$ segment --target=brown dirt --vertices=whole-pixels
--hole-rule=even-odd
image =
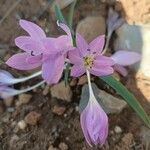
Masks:
[[[50,93],[44,95],[40,94],[43,92],[43,88],[40,88],[35,91],[30,93],[33,97],[29,103],[18,107],[15,106],[15,101],[12,106],[15,110],[11,113],[8,112],[8,108],[5,107],[2,101],[0,101],[0,150],[48,150],[49,147],[56,147],[56,149],[63,150],[63,148],[59,148],[59,144],[63,142],[67,145],[69,150],[91,150],[89,149],[98,150],[144,150],[146,146],[142,144],[139,134],[140,130],[143,125],[142,121],[139,119],[132,109],[128,107],[119,114],[115,115],[110,115],[109,118],[110,128],[109,132],[108,141],[102,148],[98,147],[90,148],[87,146],[80,127],[79,117],[79,113],[77,110],[78,103],[80,98],[81,86],[72,86],[73,94],[73,98],[71,102],[65,102],[51,97]],[[14,46],[14,38],[19,35],[23,32],[18,25],[18,18],[24,18],[30,20],[34,20],[43,27],[41,28],[48,29],[46,34],[51,34],[55,35],[59,32],[55,28],[56,26],[53,14],[51,14],[49,7],[44,11],[47,1],[45,0],[29,0],[23,1],[19,4],[16,8],[4,21],[0,26],[0,40],[1,46],[7,45],[9,50],[8,55],[17,50]],[[130,72],[128,77],[122,80],[125,85],[131,90],[140,101],[150,115],[149,105],[147,100],[150,99],[150,94],[148,89],[150,89],[150,85],[145,84],[145,80],[142,80],[143,76],[135,76],[135,73]],[[86,4],[83,0],[81,0],[76,7],[74,21],[75,19],[75,27],[78,21],[87,16],[93,14],[100,14],[106,16],[108,4],[107,2],[104,3],[97,0],[87,0]],[[27,114],[32,111],[34,111],[42,115],[41,116],[39,122],[35,125],[29,125],[23,130],[17,129],[17,124],[19,121],[24,119]],[[12,1],[8,0],[0,0],[0,17],[4,16],[8,10],[16,0]],[[65,107],[65,111],[62,115],[58,115],[52,112],[52,108],[58,104],[63,107]],[[122,128],[122,133],[118,134],[114,132],[114,128],[117,124]],[[105,87],[102,82],[101,88],[104,89]],[[16,76],[18,72],[12,70]],[[18,87],[26,86],[24,85],[19,85]],[[36,83],[35,79],[31,82]],[[113,91],[108,88],[107,91]],[[6,68],[6,65],[1,67]]]

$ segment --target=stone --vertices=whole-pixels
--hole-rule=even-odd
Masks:
[[[15,133],[11,138],[9,142],[10,147],[13,147],[15,143],[19,140],[19,138]]]
[[[69,85],[66,85],[66,87],[64,81],[61,82],[55,85],[51,88],[51,93],[52,97],[54,97],[58,99],[64,100],[65,101],[70,102],[72,97],[72,91]]]
[[[61,142],[59,145],[60,150],[68,150],[68,145],[65,143]]]
[[[18,107],[24,104],[25,104],[29,103],[32,97],[32,95],[30,94],[20,94],[18,98],[18,102],[17,100],[16,105]]]
[[[0,130],[0,136],[3,135],[4,131],[1,127]]]
[[[55,5],[59,6],[60,9],[63,9],[72,3],[74,0],[56,0],[52,3],[51,7],[51,11],[54,12],[55,8]]]
[[[66,108],[62,106],[58,106],[56,105],[52,108],[52,112],[58,115],[61,115],[65,112]]]
[[[133,69],[137,71],[141,71],[145,76],[150,77],[150,63],[149,59],[150,53],[149,49],[150,45],[149,38],[150,40],[150,25],[132,25],[124,24],[116,31],[117,35],[117,38],[114,44],[114,46],[115,50],[119,50],[123,49],[140,53],[141,55],[141,61],[137,63],[136,64],[131,66],[132,68]]]
[[[144,127],[141,127],[140,135],[142,142],[142,144],[146,146],[145,149],[148,150],[150,149],[150,129],[147,129],[149,128],[142,126]]]
[[[116,131],[114,132],[118,134],[122,133],[122,130],[120,126],[115,126],[114,131]]]
[[[32,125],[36,125],[39,121],[41,117],[41,114],[38,113],[34,111],[32,111],[28,113],[25,117],[25,119],[24,119],[27,124]]]
[[[48,149],[49,150],[58,150],[60,149],[53,147],[51,144]]]
[[[18,122],[18,125],[19,129],[24,130],[27,126],[26,122],[23,120],[22,120]]]
[[[126,133],[122,139],[122,142],[126,145],[131,145],[133,141],[133,134],[131,133],[127,133],[127,135]]]
[[[117,114],[121,112],[127,105],[127,103],[123,100],[119,98],[115,97],[112,95],[102,90],[98,89],[98,88],[95,83],[92,83],[92,88],[94,92],[94,94],[97,100],[101,106],[105,111],[108,114]],[[80,108],[80,112],[85,108],[88,102],[89,96],[89,91],[88,86],[87,84],[82,87],[82,91],[80,103],[79,108]]]
[[[76,78],[72,78],[70,82],[70,85],[71,87],[76,86],[77,82],[77,79]]]
[[[106,30],[106,27],[105,18],[101,16],[89,16],[85,18],[78,23],[77,27],[76,32],[80,33],[88,42],[90,42],[95,38],[100,35],[101,35],[105,34]]]
[[[14,100],[13,97],[9,97],[9,98],[3,100],[4,103],[6,107],[10,107],[12,104]]]
[[[49,85],[46,85],[43,91],[43,95],[45,96],[49,93],[50,87]]]
[[[87,77],[88,76],[84,75],[80,77],[78,83],[78,85],[83,85],[87,83]]]
[[[148,0],[141,0],[143,1],[135,0],[120,0],[120,2],[122,5],[124,12],[125,10],[126,18],[127,22],[131,24],[140,24],[138,23],[142,24],[140,23],[146,24],[150,24],[150,1]],[[138,11],[138,16],[137,14]]]

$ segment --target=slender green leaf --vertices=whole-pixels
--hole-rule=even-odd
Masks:
[[[63,23],[65,23],[66,22],[64,17],[63,16],[63,15],[59,7],[60,6],[55,5],[55,15],[57,20]]]
[[[68,84],[69,72],[70,72],[69,68],[70,70],[70,64],[68,62],[66,65],[66,68],[64,72],[64,76],[65,86],[69,85]]]
[[[71,29],[72,29],[73,21],[74,9],[77,2],[77,0],[74,0],[70,6],[70,7],[67,20],[68,25],[70,28]]]
[[[126,87],[121,84],[121,83],[111,76],[106,76],[104,77],[100,77],[100,79],[102,79],[104,81],[114,89],[115,89],[118,94],[123,97],[126,102],[131,106],[140,117],[149,128],[150,128],[150,119],[148,115],[146,113],[143,108],[137,100],[134,95],[129,92]]]

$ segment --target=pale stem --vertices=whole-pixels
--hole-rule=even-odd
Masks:
[[[23,82],[38,76],[42,74],[42,71],[38,71],[40,72],[37,72],[27,77],[18,78],[17,80],[17,78],[12,80],[11,84],[12,82],[12,84],[16,84],[20,82]]]

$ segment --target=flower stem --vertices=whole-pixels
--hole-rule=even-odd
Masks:
[[[20,78],[16,79],[18,78],[12,80],[11,83],[14,84],[15,84],[26,81],[33,78],[38,76],[41,75],[42,72],[40,71],[38,72],[37,72],[29,76]]]

